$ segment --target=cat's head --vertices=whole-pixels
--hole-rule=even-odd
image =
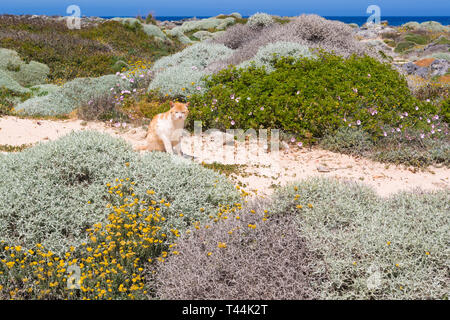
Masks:
[[[189,102],[185,104],[184,103],[174,102],[171,101],[170,104],[171,106],[170,113],[172,120],[185,120],[187,117],[189,112],[188,108],[189,104]]]

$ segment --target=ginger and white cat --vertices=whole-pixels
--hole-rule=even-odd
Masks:
[[[146,138],[148,145],[137,148],[137,150],[158,151],[165,151],[172,154],[175,152],[181,156],[181,138],[184,127],[184,122],[188,115],[188,110],[189,102],[185,104],[170,101],[171,109],[167,112],[156,115],[150,123]]]

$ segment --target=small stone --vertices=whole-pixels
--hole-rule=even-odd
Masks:
[[[330,169],[326,167],[321,166],[317,166],[317,167],[318,172],[327,173],[325,172],[330,172]]]

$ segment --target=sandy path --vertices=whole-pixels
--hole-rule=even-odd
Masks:
[[[240,181],[246,185],[245,189],[263,195],[271,195],[274,187],[282,185],[311,176],[327,176],[339,179],[361,181],[371,186],[382,196],[386,196],[402,190],[411,190],[418,188],[426,190],[450,189],[450,169],[431,167],[424,171],[419,171],[399,166],[382,164],[366,159],[331,152],[319,149],[296,148],[267,153],[263,147],[255,143],[227,145],[223,146],[221,142],[214,141],[209,137],[186,137],[183,141],[183,151],[188,154],[194,154],[198,157],[195,161],[203,161],[207,163],[217,162],[227,164],[241,164],[239,173],[233,176],[233,180]],[[69,133],[73,130],[94,130],[107,133],[117,137],[122,137],[134,146],[142,145],[145,132],[144,128],[114,128],[109,123],[97,122],[86,122],[79,120],[45,120],[23,119],[9,116],[0,118],[0,145],[21,145],[56,139]]]

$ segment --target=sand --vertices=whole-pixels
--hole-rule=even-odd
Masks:
[[[430,167],[425,170],[419,170],[391,164],[384,164],[365,159],[314,148],[303,148],[293,147],[275,152],[267,152],[263,144],[259,144],[255,142],[239,143],[233,143],[226,145],[211,136],[199,137],[195,136],[183,138],[182,148],[183,152],[196,157],[193,161],[209,163],[240,164],[239,173],[230,176],[235,183],[240,182],[244,184],[247,191],[263,196],[271,195],[275,187],[280,186],[312,176],[319,176],[332,177],[342,180],[352,180],[364,183],[372,187],[381,196],[388,196],[403,190],[411,191],[419,188],[425,191],[429,190],[450,189],[450,169],[443,167]],[[129,126],[117,128],[110,123],[96,122],[87,122],[80,120],[46,120],[24,119],[11,116],[0,117],[0,145],[9,145],[16,146],[54,140],[73,131],[86,130],[94,130],[123,138],[135,147],[144,144],[145,129],[141,127],[134,128]]]

